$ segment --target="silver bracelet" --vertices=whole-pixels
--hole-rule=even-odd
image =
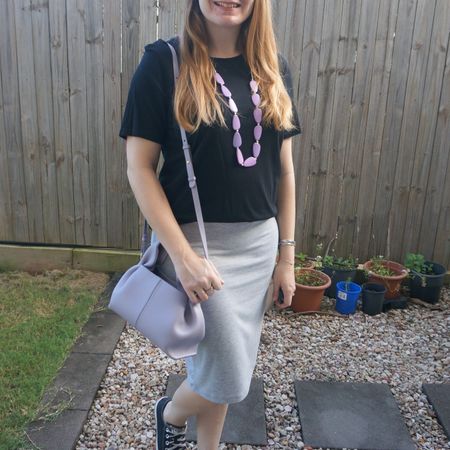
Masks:
[[[280,246],[285,245],[290,245],[295,246],[296,244],[295,240],[281,239],[283,240],[280,240],[278,245]]]

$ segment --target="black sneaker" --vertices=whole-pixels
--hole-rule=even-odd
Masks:
[[[186,449],[185,432],[186,434],[187,424],[181,427],[173,425],[164,421],[163,416],[164,407],[172,400],[169,396],[164,396],[157,401],[155,405],[156,432],[157,436],[156,441],[156,450],[182,450]]]

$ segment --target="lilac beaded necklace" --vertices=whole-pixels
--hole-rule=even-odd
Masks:
[[[242,152],[240,148],[242,144],[242,139],[239,132],[240,128],[240,120],[238,114],[238,108],[232,97],[230,90],[225,85],[225,83],[221,75],[215,70],[215,79],[220,85],[222,93],[228,100],[229,107],[233,113],[232,126],[235,131],[233,138],[233,146],[236,150],[237,162],[244,167],[250,167],[255,165],[261,150],[261,147],[259,141],[262,134],[262,128],[261,124],[262,116],[262,111],[259,107],[260,101],[260,96],[258,93],[258,86],[253,77],[249,84],[252,93],[251,98],[255,107],[253,113],[256,124],[254,128],[254,135],[255,141],[252,148],[253,155],[244,160]]]

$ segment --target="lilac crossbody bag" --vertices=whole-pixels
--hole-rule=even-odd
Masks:
[[[198,345],[205,335],[205,325],[203,313],[200,303],[193,304],[186,293],[177,276],[175,286],[169,283],[154,272],[161,245],[155,232],[152,232],[150,245],[147,245],[148,231],[148,224],[145,219],[140,261],[125,272],[116,285],[112,293],[108,307],[127,321],[167,355],[173,359],[179,359],[195,355],[197,351]],[[195,210],[205,256],[208,260],[208,253],[205,230],[196,181],[192,165],[192,158],[185,130],[179,125],[187,169],[188,180],[192,193]],[[170,43],[166,42],[172,52],[173,71],[175,84],[179,74],[178,61],[176,51]]]

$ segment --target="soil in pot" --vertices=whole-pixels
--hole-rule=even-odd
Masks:
[[[318,311],[319,312],[325,289],[331,284],[331,279],[324,273],[315,269],[299,268],[295,268],[296,280],[296,290],[292,299],[291,307],[295,312]]]
[[[382,265],[391,275],[382,275],[371,270],[376,267],[373,261],[369,260],[363,264],[364,269],[369,272],[367,281],[381,284],[386,287],[386,292],[384,296],[385,299],[392,299],[400,297],[400,286],[402,281],[408,276],[408,272],[404,266],[393,261],[385,260],[376,261],[377,263]]]
[[[431,261],[426,261],[425,263],[432,266],[432,274],[423,274],[411,269],[409,280],[410,297],[417,298],[430,303],[434,304],[439,301],[441,290],[443,285],[446,272],[446,268],[442,265]]]

